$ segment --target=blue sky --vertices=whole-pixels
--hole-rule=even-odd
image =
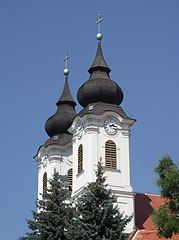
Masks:
[[[44,128],[45,122],[56,110],[56,102],[61,94],[64,83],[64,77],[63,73],[65,52],[68,51],[70,56],[69,67],[70,71],[69,80],[70,89],[75,100],[78,88],[89,78],[88,70],[94,59],[97,46],[96,34],[97,30],[96,22],[98,13],[102,13],[103,18],[102,29],[103,36],[102,47],[105,59],[112,71],[110,75],[112,80],[117,81],[124,93],[124,99],[121,105],[128,115],[138,120],[132,128],[131,143],[131,161],[132,183],[134,191],[158,194],[154,181],[156,177],[153,170],[157,163],[158,159],[163,153],[167,152],[175,162],[179,162],[179,143],[178,139],[179,129],[179,43],[179,0],[173,0],[129,0],[108,1],[104,0],[93,1],[71,0],[62,1],[58,0],[49,1],[45,0],[0,0],[0,78],[1,84],[0,93],[1,125],[0,123],[1,169],[0,179],[1,191],[0,206],[1,210],[0,225],[0,235],[2,240],[11,240],[23,235],[28,231],[25,219],[31,218],[31,210],[35,209],[34,201],[37,197],[37,165],[33,159],[39,146],[48,138]],[[78,105],[77,112],[82,108]]]

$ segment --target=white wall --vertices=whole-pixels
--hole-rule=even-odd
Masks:
[[[81,118],[77,117],[74,120],[72,125],[69,130],[73,135],[73,141],[62,147],[57,145],[50,145],[47,147],[42,146],[39,150],[37,155],[35,158],[38,163],[38,197],[40,200],[43,187],[43,175],[46,171],[48,179],[52,177],[55,168],[58,171],[60,175],[67,175],[67,171],[71,168],[73,168],[73,178],[72,197],[77,197],[88,183],[95,181],[96,177],[95,172],[99,160],[102,159],[103,164],[105,167],[105,143],[107,140],[111,140],[115,142],[117,150],[117,169],[104,168],[104,170],[108,185],[117,198],[117,203],[121,212],[124,212],[124,215],[134,215],[134,193],[131,185],[130,162],[130,128],[133,124],[135,120],[124,119],[118,114],[114,112],[106,112],[102,115],[85,115]],[[112,135],[107,134],[103,126],[104,120],[108,118],[112,119],[116,122],[118,129],[116,134]],[[78,175],[78,148],[81,143],[83,146],[83,171]],[[127,232],[132,232],[134,224],[134,217],[127,227]],[[47,154],[47,165],[43,167],[43,159]]]
[[[131,185],[130,162],[130,126],[135,122],[132,120],[127,120],[122,118],[119,114],[112,112],[105,112],[102,116],[92,115],[85,115],[81,118],[77,117],[74,121],[70,129],[71,133],[73,133],[73,188],[72,195],[75,199],[81,192],[84,186],[86,186],[90,182],[92,182],[96,180],[95,171],[99,160],[102,159],[103,164],[105,167],[105,143],[107,140],[111,140],[115,142],[117,150],[117,169],[113,169],[105,168],[105,175],[107,178],[107,182],[112,191],[117,197],[118,201],[118,205],[122,212],[124,211],[124,215],[134,215],[134,195],[133,190]],[[118,132],[114,135],[110,135],[105,132],[103,125],[103,121],[108,118],[113,119],[116,123],[118,127]],[[83,171],[78,175],[78,148],[81,143],[83,146]],[[133,230],[134,222],[134,217],[132,221],[127,228],[127,232],[131,232]],[[83,127],[83,131],[79,134],[78,129],[82,122]]]
[[[67,171],[72,167],[73,156],[72,155],[72,148],[71,144],[68,143],[68,144],[62,147],[57,145],[49,145],[46,149],[43,145],[39,150],[38,153],[35,159],[38,163],[38,199],[41,199],[42,197],[41,195],[43,191],[43,176],[46,171],[47,173],[47,179],[53,178],[52,177],[55,169],[61,175],[67,175]],[[47,163],[45,167],[43,165],[43,160],[45,156],[47,156],[46,161],[47,159]]]

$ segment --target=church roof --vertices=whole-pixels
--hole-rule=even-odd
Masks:
[[[44,144],[45,147],[48,147],[50,145],[56,145],[63,146],[67,144],[67,143],[71,143],[72,141],[72,135],[68,133],[63,133],[53,136],[47,140]]]
[[[73,98],[70,92],[68,84],[68,79],[66,76],[65,81],[65,83],[63,91],[61,96],[57,102],[56,105],[59,106],[60,104],[67,103],[75,107],[76,105],[76,103]]]
[[[136,193],[135,200],[135,211],[136,217],[135,221],[136,223],[136,227],[139,229],[155,229],[155,226],[152,220],[151,215],[155,209],[159,208],[159,206],[165,203],[165,200],[158,195],[146,194]]]
[[[66,75],[64,88],[61,96],[57,102],[56,104],[58,107],[56,113],[47,120],[45,125],[45,129],[47,133],[50,137],[60,134],[65,133],[69,134],[68,130],[67,130],[71,125],[73,120],[76,115],[75,108],[76,104],[71,95],[68,84],[68,79]]]
[[[111,71],[107,64],[106,64],[105,60],[103,56],[101,45],[101,43],[102,42],[98,41],[98,45],[95,59],[92,65],[88,71],[90,73],[91,73],[96,69],[105,69],[107,73],[108,72],[109,73]]]
[[[143,229],[145,230],[139,230],[135,232],[133,237],[131,239],[129,236],[128,240],[166,240],[166,238],[159,238],[157,235],[157,230],[155,229],[149,230]],[[175,235],[169,240],[177,240],[179,239],[179,235]]]
[[[101,43],[102,42],[98,41],[98,44],[96,56],[94,61],[92,65],[88,71],[90,73],[90,77],[89,80],[84,83],[79,89],[77,95],[78,102],[79,102],[81,106],[86,107],[89,103],[98,102],[110,103],[113,104],[120,105],[123,99],[123,93],[121,89],[115,82],[110,79],[109,72],[111,71],[105,61],[102,52]]]
[[[159,238],[157,235],[157,230],[152,220],[152,216],[151,216],[154,210],[157,209],[167,201],[158,195],[146,194],[140,193],[136,193],[135,198],[135,219],[136,227],[129,237],[128,240],[160,240],[158,239],[164,240],[164,238]],[[175,235],[170,239],[173,240],[177,240],[179,239],[179,235]]]

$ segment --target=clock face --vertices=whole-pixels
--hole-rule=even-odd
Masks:
[[[117,132],[117,126],[114,120],[112,119],[107,119],[105,120],[103,125],[105,130],[107,133],[113,135],[111,134],[116,134]]]

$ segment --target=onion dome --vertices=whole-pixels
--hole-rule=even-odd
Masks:
[[[71,125],[73,120],[76,115],[75,108],[76,104],[71,95],[68,84],[68,78],[67,67],[64,71],[65,76],[66,75],[65,79],[65,83],[63,91],[61,96],[57,102],[56,104],[58,108],[57,107],[57,112],[46,121],[45,128],[46,131],[49,136],[52,137],[52,136],[64,133],[68,133],[69,135],[68,129]]]
[[[78,102],[84,107],[88,105],[90,103],[97,102],[101,102],[115,104],[120,105],[123,99],[123,93],[121,89],[115,82],[110,79],[109,75],[110,69],[107,65],[102,54],[101,43],[102,42],[98,41],[98,46],[95,60],[91,67],[88,71],[90,73],[90,77],[88,81],[83,84],[79,89],[77,95]]]
[[[113,104],[120,105],[123,99],[123,93],[121,89],[115,82],[111,80],[109,74],[111,70],[110,69],[106,63],[104,59],[102,51],[101,46],[102,35],[100,31],[100,23],[104,20],[101,18],[101,14],[99,14],[98,17],[98,21],[96,22],[98,25],[98,31],[97,36],[98,44],[96,56],[94,61],[92,65],[88,71],[90,73],[90,77],[88,81],[83,84],[79,89],[77,95],[78,102],[84,107],[86,107],[89,103],[100,102],[109,103]]]

